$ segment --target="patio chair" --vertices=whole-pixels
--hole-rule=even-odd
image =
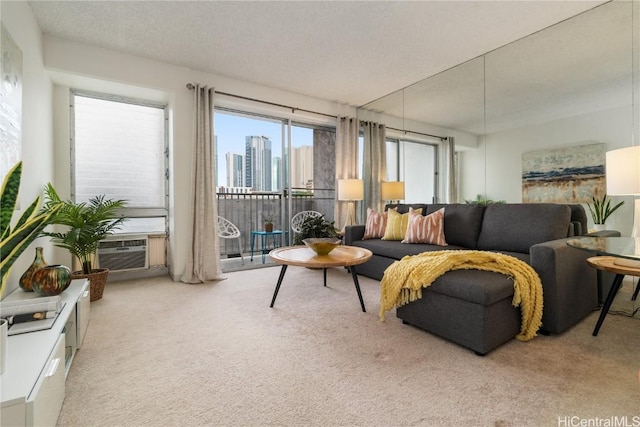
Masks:
[[[240,231],[237,226],[227,219],[218,215],[217,220],[218,234],[219,238],[226,239],[238,239],[238,246],[241,259],[243,266],[244,264],[244,258],[242,248],[242,242],[241,235]]]

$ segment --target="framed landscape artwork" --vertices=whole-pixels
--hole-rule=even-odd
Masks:
[[[2,81],[0,85],[0,178],[2,180],[11,167],[21,159],[21,133],[22,99],[22,52],[11,37],[4,25],[1,25],[0,43],[2,47],[1,66]]]
[[[601,143],[590,144],[559,149],[522,153],[522,195],[523,203],[545,202],[554,203],[583,203],[590,202],[593,196],[599,197],[605,194],[605,144]]]

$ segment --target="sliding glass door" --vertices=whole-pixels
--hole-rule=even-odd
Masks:
[[[252,232],[263,230],[266,218],[274,220],[274,228],[283,232],[283,244],[289,244],[289,225],[291,216],[302,210],[318,210],[333,217],[333,170],[326,165],[333,164],[333,148],[335,140],[335,129],[327,129],[295,122],[285,119],[216,108],[214,119],[216,169],[214,173],[216,180],[216,192],[219,214],[235,224],[243,237],[244,252],[250,252],[253,237]],[[220,243],[223,258],[239,256],[236,242],[226,241]],[[316,141],[320,141],[322,151],[318,152]],[[331,200],[331,206],[325,206],[327,198]],[[331,172],[331,180],[326,179]]]

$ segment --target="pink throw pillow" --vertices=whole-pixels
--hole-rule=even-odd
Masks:
[[[442,246],[447,246],[444,233],[444,207],[437,211],[425,216],[419,215],[410,215],[405,236],[401,243],[424,243]]]
[[[367,217],[365,225],[365,231],[363,239],[372,239],[379,238],[383,237],[385,232],[387,220],[387,212],[378,212],[371,208],[367,208]]]

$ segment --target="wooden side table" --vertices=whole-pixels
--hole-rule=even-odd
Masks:
[[[324,286],[326,286],[326,269],[332,267],[349,267],[363,313],[366,311],[359,284],[356,271],[355,266],[368,261],[372,256],[372,252],[367,249],[353,246],[340,245],[327,255],[318,255],[312,250],[304,246],[294,246],[281,248],[272,250],[269,254],[270,258],[275,262],[282,265],[282,267],[273,296],[270,307],[273,307],[287,268],[290,265],[318,269],[322,268],[324,277]]]
[[[616,257],[605,256],[601,257],[593,257],[586,259],[589,265],[599,270],[610,272],[616,274],[611,287],[604,304],[592,335],[596,337],[611,306],[614,299],[622,284],[623,279],[625,275],[640,277],[640,268],[629,267],[616,264],[615,265]],[[633,293],[632,300],[635,301],[640,290],[640,282]]]

